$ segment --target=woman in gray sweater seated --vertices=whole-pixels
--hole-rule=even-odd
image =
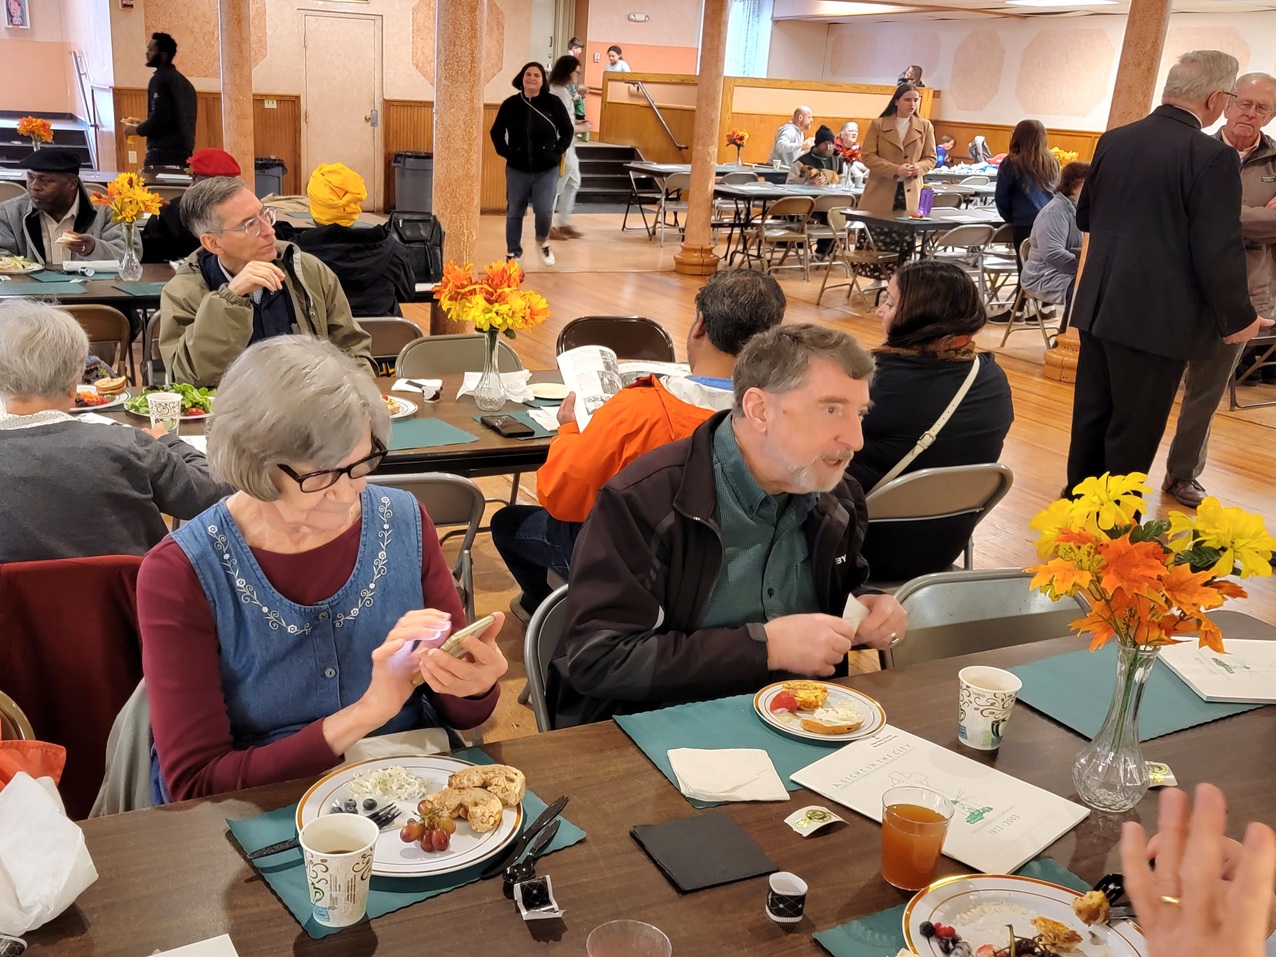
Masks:
[[[1070,305],[1078,267],[1082,236],[1076,222],[1076,205],[1089,169],[1087,162],[1072,162],[1063,167],[1057,192],[1038,214],[1031,231],[1029,253],[1024,259],[1020,281],[1026,290],[1043,302],[1064,305],[1065,319]]]
[[[0,563],[119,554],[142,555],[168,533],[163,514],[189,520],[228,493],[227,487],[210,477],[204,456],[172,435],[154,436],[139,428],[82,421],[69,414],[89,350],[88,337],[69,314],[39,301],[16,299],[0,304],[0,515]]]

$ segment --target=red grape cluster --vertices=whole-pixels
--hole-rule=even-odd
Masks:
[[[449,849],[451,837],[456,828],[455,821],[437,808],[426,798],[417,803],[417,817],[412,818],[401,828],[400,835],[401,840],[406,843],[418,843],[422,850],[428,852],[440,852]]]

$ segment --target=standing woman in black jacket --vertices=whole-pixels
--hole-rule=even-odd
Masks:
[[[534,212],[536,247],[543,264],[553,266],[555,261],[547,240],[550,232],[561,158],[572,142],[573,123],[561,101],[549,91],[543,66],[535,61],[524,66],[512,84],[519,92],[502,103],[490,134],[496,150],[507,162],[507,209],[506,232],[507,258],[518,259],[522,256],[522,222],[530,199]]]

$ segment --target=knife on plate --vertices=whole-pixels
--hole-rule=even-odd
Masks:
[[[556,818],[539,834],[531,844],[526,855],[526,862],[530,864],[535,862],[538,857],[544,852],[557,834],[561,823],[561,818]]]
[[[480,880],[487,880],[503,874],[506,868],[518,859],[537,836],[542,831],[561,814],[569,800],[568,796],[563,795],[549,805],[524,832],[522,836],[512,845],[510,850],[502,854],[480,874]]]

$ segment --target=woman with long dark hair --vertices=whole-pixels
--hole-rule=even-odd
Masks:
[[[551,230],[551,238],[578,238],[582,235],[571,225],[571,215],[574,208],[576,195],[581,183],[579,161],[574,145],[574,135],[564,155],[563,167],[556,186],[556,204],[559,218],[558,227]],[[581,63],[575,56],[566,55],[559,58],[552,67],[548,81],[550,90],[563,104],[570,116],[574,116],[573,92],[581,71]],[[585,132],[592,128],[592,124],[582,119],[573,121],[574,133]]]
[[[518,260],[522,255],[522,223],[529,201],[533,207],[537,250],[543,264],[553,266],[555,259],[548,244],[560,166],[564,154],[571,145],[573,130],[571,115],[559,98],[549,91],[543,65],[529,61],[511,82],[519,92],[502,102],[490,133],[496,152],[507,161],[507,207],[506,230],[507,257]]]
[[[864,446],[852,459],[847,471],[869,492],[912,453],[921,436],[933,427],[963,388],[967,390],[928,448],[908,460],[897,475],[921,469],[997,462],[1013,418],[1010,387],[992,352],[978,353],[973,340],[988,318],[977,286],[959,266],[933,259],[906,263],[890,279],[884,301],[878,310],[885,341],[874,351],[876,369],[870,391],[873,404],[863,423]],[[875,580],[902,580],[948,568],[964,548],[974,524],[969,517],[941,521],[870,526],[863,548]]]
[[[861,161],[871,170],[859,206],[866,211],[878,215],[888,215],[894,210],[916,211],[924,174],[935,167],[936,159],[934,130],[930,121],[918,115],[917,111],[921,98],[917,89],[909,83],[898,87],[881,115],[870,123],[861,148]]]
[[[1019,248],[1024,239],[1029,238],[1038,213],[1049,202],[1058,182],[1060,170],[1058,161],[1048,149],[1046,129],[1039,120],[1021,120],[1013,130],[1008,153],[999,166],[995,191],[996,206],[1003,220],[1012,225],[1016,258],[1021,269],[1023,264],[1019,259]]]

